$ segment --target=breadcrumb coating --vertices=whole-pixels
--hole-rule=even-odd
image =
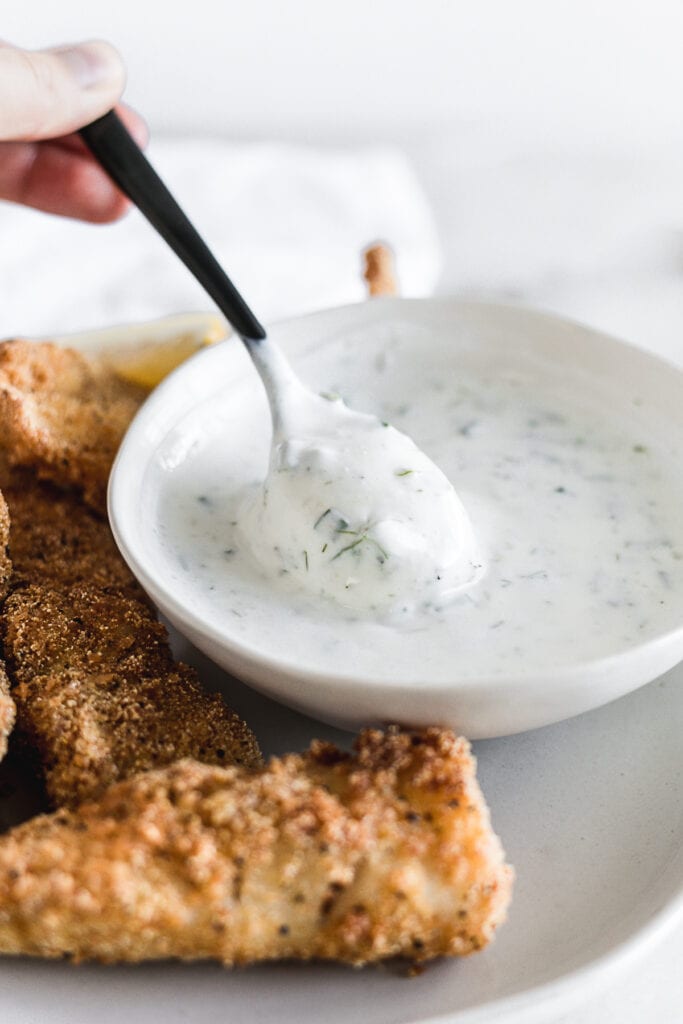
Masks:
[[[241,764],[252,768],[260,764],[260,752],[250,728],[218,696],[204,692],[193,669],[173,661],[165,630],[148,606],[121,593],[80,584],[67,590],[54,590],[40,584],[15,591],[5,602],[2,630],[5,654],[14,685],[12,690],[21,730],[43,767],[47,792],[54,806],[74,806],[103,792],[109,785],[138,772],[168,764],[186,756],[214,764]]]
[[[235,764],[253,768],[261,761],[255,737],[244,721],[226,706],[220,695],[203,692],[194,670],[180,662],[162,676],[146,677],[119,672],[90,672],[68,669],[37,676],[12,688],[22,734],[44,766],[46,791],[54,807],[73,807],[104,792],[112,784],[137,773],[164,766],[190,756],[209,764]]]
[[[398,956],[420,962],[444,955],[465,955],[486,945],[505,916],[513,880],[480,793],[467,741],[435,727],[418,733],[365,731],[351,756],[326,743],[314,742],[307,754],[274,759],[259,772],[217,768],[186,760],[111,787],[100,800],[28,822],[0,839],[0,951],[5,953],[129,962],[161,958],[216,959],[228,965],[280,958],[331,959],[358,965]]]
[[[4,489],[11,511],[10,547],[14,563],[10,596],[5,600],[0,631],[12,687],[11,713],[16,703],[18,731],[44,774],[46,791],[53,806],[72,806],[101,794],[109,785],[130,775],[187,757],[218,765],[238,764],[256,768],[262,762],[253,731],[217,696],[204,692],[194,670],[173,660],[166,634],[144,592],[128,570],[115,545],[107,524],[71,493],[39,481],[28,471],[5,472],[8,483]],[[3,706],[0,678],[0,714]]]
[[[31,582],[63,586],[84,582],[104,588],[111,587],[122,589],[141,600],[146,601],[144,593],[119,553],[107,522],[86,507],[75,493],[61,490],[52,484],[38,481],[32,471],[3,468],[0,463],[0,485],[12,512],[13,524],[10,541],[12,560],[12,584],[14,588]]]
[[[29,680],[34,676],[67,669],[86,672],[117,672],[132,676],[162,675],[172,670],[174,665],[166,630],[156,617],[151,607],[120,591],[80,583],[68,588],[51,588],[44,584],[28,585],[14,591],[5,602],[3,633],[6,660],[17,683]]]
[[[90,360],[80,353],[51,343],[17,339],[0,343],[0,433],[12,464],[33,468],[39,478],[56,481],[60,486],[72,486],[81,492],[86,502],[101,512],[105,512],[107,482],[112,462],[127,427],[146,395],[144,390],[122,380],[101,361]]]

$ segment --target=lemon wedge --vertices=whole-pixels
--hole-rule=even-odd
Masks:
[[[110,367],[121,378],[150,391],[176,367],[203,347],[227,338],[230,330],[223,318],[213,313],[191,313],[175,315],[141,323],[118,326],[51,338],[56,344],[81,351],[84,355],[97,357]]]

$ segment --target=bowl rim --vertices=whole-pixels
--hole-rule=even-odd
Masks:
[[[413,692],[417,686],[423,692],[444,693],[452,690],[504,692],[509,699],[513,686],[529,690],[547,686],[549,671],[541,669],[524,673],[496,674],[434,680],[422,676],[390,682],[368,673],[363,675],[330,669],[323,672],[293,658],[271,656],[203,619],[177,596],[177,589],[162,582],[162,577],[155,573],[136,525],[135,485],[140,484],[164,433],[145,457],[145,450],[151,446],[143,434],[155,418],[157,407],[165,405],[184,377],[196,371],[197,366],[217,360],[225,345],[238,340],[233,333],[227,340],[199,351],[178,367],[154,389],[131,422],[114,461],[108,487],[108,509],[110,525],[121,554],[146,591],[182,633],[184,625],[203,640],[236,656],[241,662],[256,665],[271,673],[290,674],[319,687],[362,686],[398,693]],[[478,313],[532,318],[560,331],[569,328],[618,355],[626,353],[677,382],[683,401],[683,369],[666,359],[572,319],[521,305],[461,300],[445,296],[426,298],[383,297],[364,302],[338,306],[275,322],[270,327],[271,332],[332,317],[359,315],[364,323],[381,320],[393,309],[442,308],[445,312]],[[622,651],[553,668],[552,675],[554,688],[573,687],[578,677],[608,677],[618,664],[624,670],[646,657],[662,662],[677,649],[677,655],[658,674],[683,659],[683,620],[680,625]],[[626,686],[605,697],[602,703],[631,691],[634,686]],[[192,406],[179,409],[178,418],[185,416]]]

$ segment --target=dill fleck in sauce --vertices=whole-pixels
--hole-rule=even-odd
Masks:
[[[285,386],[278,413],[266,479],[247,491],[237,515],[242,549],[266,576],[280,579],[282,584],[315,598],[332,601],[360,615],[384,615],[430,602],[444,602],[472,584],[484,570],[469,519],[450,481],[405,433],[374,416],[352,410],[339,399],[311,394],[294,381],[292,392]]]
[[[390,509],[398,487],[420,488],[421,451],[453,482],[478,542],[467,554],[473,572],[459,588],[426,587],[420,573],[437,574],[434,561],[406,554],[410,582],[399,575],[395,596],[391,589],[391,545],[361,508],[354,519],[326,494],[335,489],[324,481],[337,470],[318,464],[312,477],[300,459],[298,473],[315,481],[294,481],[305,498],[306,543],[299,529],[288,535],[282,500],[265,519],[256,504],[268,470],[270,436],[265,398],[256,380],[206,403],[185,426],[195,438],[164,478],[158,516],[161,546],[179,587],[190,577],[197,581],[197,614],[218,624],[230,616],[234,635],[276,658],[294,659],[311,669],[361,672],[393,683],[429,675],[430,680],[451,679],[455,662],[461,677],[540,671],[616,653],[679,626],[683,616],[683,528],[680,457],[676,443],[652,436],[637,394],[616,396],[553,367],[519,360],[493,366],[482,354],[458,351],[435,366],[425,354],[424,329],[390,324],[370,343],[362,331],[307,352],[299,370],[316,391],[342,395],[353,408],[373,410],[388,440],[398,430],[416,441],[415,458],[393,458],[391,444],[371,470]],[[345,457],[351,467],[358,438],[351,438]],[[338,599],[347,582],[350,601]]]

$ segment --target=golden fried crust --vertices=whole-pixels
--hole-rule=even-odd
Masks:
[[[228,965],[277,958],[336,959],[358,965],[395,956],[421,961],[437,956],[466,954],[487,944],[506,913],[512,879],[478,787],[468,744],[447,731],[430,729],[418,734],[365,732],[351,757],[326,744],[315,743],[307,754],[275,759],[259,773],[211,767],[187,760],[111,787],[98,802],[32,820],[0,839],[0,952],[116,962],[163,958],[217,959]]]
[[[14,470],[10,472],[0,466],[0,485],[11,509],[13,524],[10,535],[10,548],[13,565],[12,582],[14,587],[28,583],[44,582],[53,585],[70,585],[81,582],[123,589],[144,601],[144,593],[118,552],[107,522],[84,506],[76,494],[62,491],[48,483],[39,482],[30,471]]]
[[[46,790],[51,803],[58,807],[73,807],[104,792],[110,785],[137,773],[168,765],[181,758],[192,756],[210,765],[238,764],[252,769],[262,762],[254,735],[242,719],[228,708],[219,695],[204,693],[193,669],[179,662],[162,676],[148,677],[120,672],[96,672],[68,669],[32,677],[13,688],[19,724],[26,740],[38,756],[44,768]]]
[[[5,602],[2,630],[4,648],[13,681],[20,729],[42,764],[48,794],[54,806],[74,806],[103,792],[109,785],[138,772],[168,764],[188,755],[211,764],[237,764],[254,767],[260,764],[260,752],[250,728],[217,696],[204,693],[193,669],[173,661],[164,627],[157,621],[149,607],[121,593],[80,584],[67,590],[35,585],[16,590]]]
[[[1,471],[11,514],[10,547],[13,561],[12,592],[5,602],[0,629],[18,717],[18,730],[42,768],[46,789],[54,806],[71,806],[98,795],[111,783],[186,756],[219,765],[236,763],[255,768],[262,762],[252,730],[215,695],[204,693],[192,668],[174,663],[165,630],[117,551],[107,524],[83,505],[76,496],[35,480],[28,471]]]
[[[19,339],[0,343],[0,430],[12,464],[32,467],[40,478],[57,481],[61,486],[72,486],[81,491],[86,502],[101,511],[105,510],[107,481],[112,462],[128,424],[144,399],[145,391],[119,379],[113,371],[73,350],[62,348],[48,342],[39,343]]]
[[[52,588],[42,584],[26,586],[13,592],[5,603],[2,630],[5,654],[14,679],[21,683],[35,676],[66,669],[88,672],[116,672],[134,676],[160,676],[171,671],[174,665],[166,631],[150,607],[122,592],[81,583],[69,588]]]

